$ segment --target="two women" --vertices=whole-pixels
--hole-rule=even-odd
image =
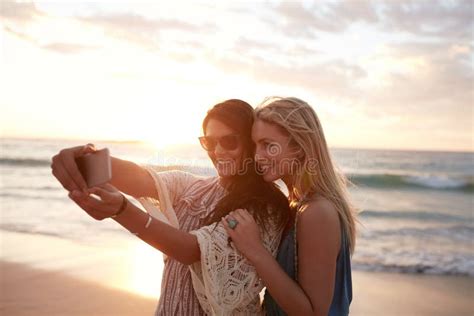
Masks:
[[[252,115],[227,115],[225,110],[216,116],[210,111],[202,126],[206,136],[200,139],[219,173],[219,179],[202,179],[181,172],[157,173],[150,169],[144,169],[131,163],[114,159],[112,184],[122,191],[136,197],[151,196],[160,199],[162,209],[175,209],[179,231],[147,218],[147,214],[126,207],[124,213],[114,218],[125,227],[139,232],[141,238],[170,256],[165,266],[162,293],[157,313],[165,315],[218,314],[259,314],[258,293],[261,288],[256,272],[267,288],[264,304],[267,315],[347,315],[352,297],[350,256],[355,244],[355,215],[347,195],[345,178],[337,172],[332,162],[321,125],[313,109],[305,102],[295,98],[273,98],[257,109],[255,123]],[[103,201],[115,201],[108,214],[117,210],[122,196],[112,187],[107,185],[106,190],[97,188],[91,191],[101,196]],[[63,170],[75,169],[53,162],[53,172],[68,190],[79,186],[69,183]],[[281,178],[288,188],[291,211],[270,183]],[[92,216],[100,219],[99,205],[85,203],[73,195],[74,200]],[[286,223],[277,259],[273,258],[280,239],[281,227]],[[63,153],[56,161],[73,159]],[[172,202],[164,206],[167,191]],[[253,164],[254,150],[258,173]],[[250,140],[250,130],[255,144],[255,149]],[[225,243],[229,236],[232,244]]]
[[[287,198],[270,182],[265,182],[254,166],[254,145],[250,138],[254,116],[252,107],[241,100],[229,100],[215,106],[208,112],[203,124],[204,137],[199,140],[207,151],[218,173],[218,177],[204,178],[180,171],[156,172],[153,168],[139,166],[131,162],[112,158],[112,179],[110,184],[90,189],[84,194],[85,183],[77,169],[74,158],[95,149],[90,146],[65,149],[53,158],[53,174],[69,192],[70,198],[95,219],[111,218],[149,244],[167,255],[163,275],[161,294],[156,315],[253,315],[261,313],[259,293],[263,287],[252,265],[239,252],[229,245],[228,236],[220,220],[234,209],[247,208],[262,229],[262,237],[265,248],[275,255],[283,227],[287,220],[289,210]],[[137,198],[154,217],[142,211],[123,196],[120,191]],[[87,193],[98,195],[100,200],[95,198]],[[162,212],[156,212],[158,206]]]

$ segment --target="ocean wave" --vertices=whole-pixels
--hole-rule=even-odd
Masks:
[[[7,158],[4,157],[0,158],[0,165],[18,166],[35,167],[43,167],[48,166],[48,168],[51,164],[51,160],[50,159],[46,159],[24,158]]]
[[[427,242],[423,245],[414,241],[409,243],[398,242],[388,243],[375,239],[371,239],[370,243],[357,247],[352,259],[352,267],[356,270],[376,271],[417,274],[458,275],[474,276],[474,256],[469,245],[470,241],[452,246],[448,246],[448,244]]]
[[[440,265],[423,263],[419,263],[410,265],[406,265],[394,263],[386,263],[380,262],[374,263],[358,262],[356,261],[352,263],[352,268],[355,270],[365,271],[384,272],[402,273],[411,274],[419,274],[442,275],[469,276],[474,277],[474,268],[472,264],[473,258],[466,258],[456,264]]]
[[[472,242],[474,235],[474,226],[472,226],[461,224],[456,224],[452,225],[420,228],[412,227],[404,227],[392,229],[386,228],[387,229],[366,230],[362,231],[361,237],[365,239],[380,239],[382,238],[392,240],[399,240],[408,238],[419,241],[424,240],[445,239],[451,243],[464,242]]]
[[[0,195],[1,198],[12,198],[20,200],[24,199],[41,200],[48,200],[53,201],[51,200],[60,201],[64,201],[68,199],[66,194],[62,195],[55,196],[49,195],[45,195],[31,194],[19,192],[2,192]],[[59,189],[58,192],[60,191]]]
[[[31,186],[4,186],[3,189],[10,190],[21,190],[21,191],[25,190],[44,191],[62,191],[63,189],[62,187],[58,185],[59,186],[37,186],[39,187]]]
[[[45,230],[40,230],[33,228],[28,225],[22,225],[16,224],[18,225],[6,224],[0,224],[0,230],[11,232],[28,234],[37,235],[50,236],[54,237],[67,239],[66,237],[60,234]]]
[[[457,190],[461,191],[474,192],[474,176],[467,176],[463,177],[448,175],[409,175],[387,174],[353,174],[348,177],[354,184],[364,186],[386,188],[401,188],[405,187],[410,188],[431,189],[440,190]]]
[[[461,176],[449,174],[404,174],[378,173],[369,171],[365,174],[356,172],[348,174],[348,178],[355,184],[359,186],[375,187],[380,188],[402,188],[423,189],[446,190],[450,190],[470,192],[474,192],[474,176],[470,175],[466,176]],[[3,157],[0,160],[0,165],[27,167],[49,167],[52,159]],[[204,176],[215,176],[217,171],[211,166],[202,166],[181,164],[177,165],[161,166],[156,166],[157,170],[163,171],[176,169],[193,173]]]
[[[470,218],[464,217],[448,214],[436,212],[410,211],[384,211],[368,210],[364,210],[358,214],[362,217],[372,218],[371,217],[377,218],[396,219],[401,219],[418,220],[422,221],[431,220],[443,222],[450,221],[457,221],[462,222],[471,220]]]
[[[91,235],[86,233],[87,229],[83,227],[76,227],[76,229],[70,230],[66,230],[66,228],[55,228],[55,231],[47,227],[39,227],[39,225],[32,224],[10,223],[0,223],[0,231],[4,231],[9,232],[54,237],[61,239],[83,242],[85,238],[87,238],[88,244],[95,243],[101,243],[101,237],[105,234],[111,234],[121,236],[129,236],[129,233],[120,227],[106,227],[102,226],[96,233]],[[85,235],[89,236],[85,237]]]
[[[0,160],[0,165],[14,166],[33,167],[50,167],[52,162],[51,159],[24,158],[23,158],[1,157]],[[190,172],[199,175],[208,176],[212,176],[216,175],[216,170],[211,166],[182,165],[153,165],[157,171],[180,170]]]

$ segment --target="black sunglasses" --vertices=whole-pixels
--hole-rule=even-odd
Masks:
[[[238,148],[239,142],[239,135],[235,134],[231,134],[229,135],[223,136],[218,138],[207,136],[203,136],[199,137],[199,141],[200,141],[202,147],[207,151],[214,151],[218,143],[224,150],[234,150]]]

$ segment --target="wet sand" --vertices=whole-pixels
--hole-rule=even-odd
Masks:
[[[131,239],[129,244],[123,241],[97,246],[86,245],[53,237],[7,232],[1,231],[0,272],[0,315],[153,315],[158,299],[162,265],[161,259],[155,257],[156,251],[137,240]],[[474,277],[424,275],[353,271],[353,301],[351,305],[351,315],[474,315]]]

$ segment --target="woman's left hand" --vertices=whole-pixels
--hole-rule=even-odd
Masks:
[[[259,227],[252,216],[247,210],[241,209],[237,209],[221,219],[222,223],[233,243],[236,247],[248,260],[252,261],[258,258],[260,254],[266,250],[261,240],[260,231]],[[237,225],[233,228],[230,227],[228,221],[232,219],[237,221]]]
[[[119,209],[123,201],[124,197],[120,191],[110,184],[106,184],[88,189],[89,195],[77,190],[75,190],[69,193],[69,198],[73,200],[76,204],[92,217],[97,220],[102,220],[115,214]],[[101,199],[98,199],[89,194],[94,194]]]

